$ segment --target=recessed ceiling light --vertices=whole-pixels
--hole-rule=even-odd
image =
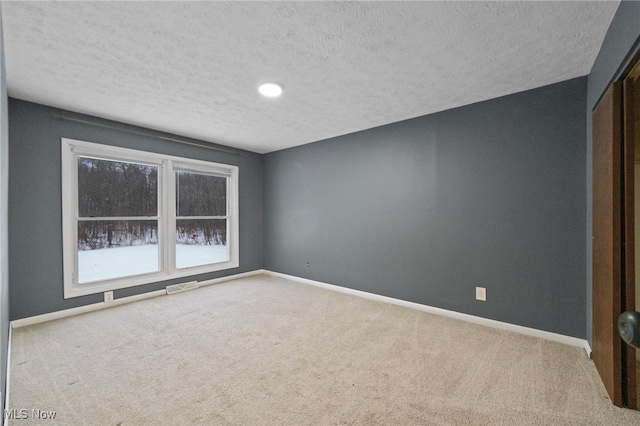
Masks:
[[[272,83],[266,83],[261,85],[260,85],[258,89],[261,95],[262,95],[266,97],[271,97],[271,98],[280,96],[282,93],[282,88],[280,85]]]

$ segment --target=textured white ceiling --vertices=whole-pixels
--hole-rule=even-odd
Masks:
[[[8,91],[13,97],[258,152],[265,153],[518,92],[588,74],[618,3],[614,2],[180,2],[2,2]],[[277,100],[265,100],[257,94],[257,85],[268,80],[282,84],[285,94]]]

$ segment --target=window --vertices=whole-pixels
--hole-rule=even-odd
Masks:
[[[186,276],[238,267],[238,251],[237,167],[66,139],[62,139],[64,293],[67,298]]]
[[[158,231],[159,227],[158,202],[158,166],[86,157],[79,154],[76,158],[77,170],[77,243],[78,269],[77,280],[79,284],[150,273],[159,271]]]
[[[227,178],[223,176],[210,175],[179,170],[175,170],[176,203],[176,267],[181,269],[211,263],[211,258],[218,262],[228,261],[228,252],[226,244],[226,234],[228,218],[226,198],[227,188]]]

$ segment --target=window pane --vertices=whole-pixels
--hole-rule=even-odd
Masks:
[[[157,216],[158,167],[155,166],[82,157],[78,157],[78,204],[80,217],[146,216]]]
[[[176,268],[183,268],[229,261],[229,252],[227,244],[227,219],[215,219],[195,220],[185,219],[176,221]]]
[[[83,283],[129,276],[159,271],[158,226],[158,221],[151,220],[133,221],[79,221],[78,226],[78,283]]]
[[[227,178],[225,177],[188,172],[176,171],[176,190],[177,216],[227,216],[227,202],[226,198]]]

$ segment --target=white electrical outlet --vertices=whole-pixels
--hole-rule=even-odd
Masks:
[[[486,301],[486,288],[482,287],[476,287],[476,300],[482,301]]]
[[[111,302],[114,300],[113,297],[113,291],[106,291],[108,292],[104,292],[104,302],[107,303]]]

